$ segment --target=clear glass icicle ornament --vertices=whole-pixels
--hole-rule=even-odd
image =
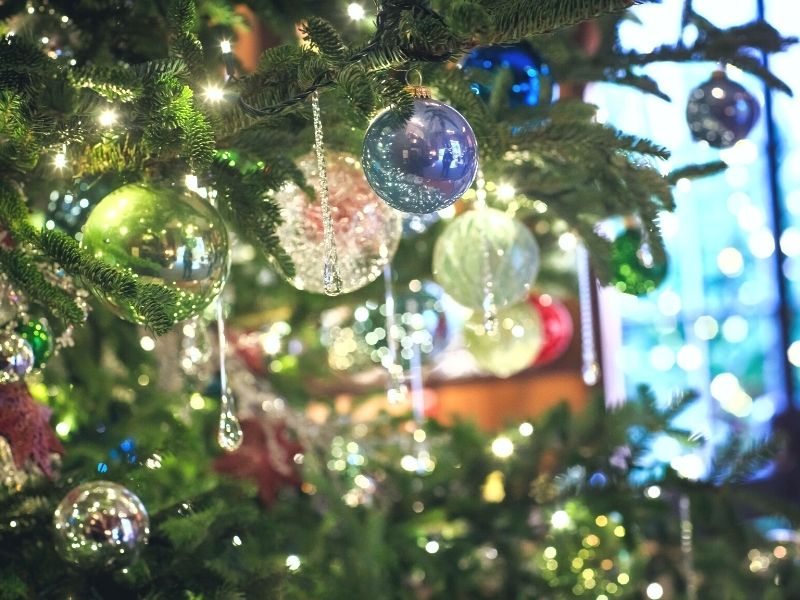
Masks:
[[[323,283],[326,295],[334,296],[341,293],[342,281],[338,267],[338,257],[329,200],[327,173],[324,151],[323,135],[318,92],[312,94],[312,106],[314,133],[314,148],[316,156],[319,176],[321,212],[323,228],[324,250]]]
[[[482,271],[481,275],[483,282],[483,323],[485,331],[489,335],[496,335],[497,331],[497,306],[495,300],[493,274],[491,268],[491,257],[490,255],[491,249],[487,239],[483,236],[481,240],[483,254]],[[487,208],[486,201],[485,179],[482,170],[479,170],[476,180],[476,195],[475,210],[479,211],[483,211]]]
[[[398,328],[396,324],[396,310],[393,283],[393,273],[391,264],[387,263],[383,269],[385,288],[386,331],[388,352],[383,362],[388,374],[387,391],[387,398],[390,404],[397,404],[406,400],[408,392],[407,378],[402,365],[398,359]]]
[[[226,366],[226,341],[224,327],[224,320],[223,301],[221,295],[217,299],[217,322],[219,342],[219,352],[220,386],[221,390],[219,423],[217,439],[219,446],[224,450],[230,452],[239,448],[243,440],[243,434],[240,422],[236,414],[235,399],[228,385]]]
[[[585,383],[590,386],[596,385],[599,379],[600,371],[596,350],[596,343],[594,333],[594,319],[592,303],[592,293],[591,288],[593,281],[588,252],[583,243],[579,243],[576,248],[576,266],[578,285],[581,334],[582,376]]]

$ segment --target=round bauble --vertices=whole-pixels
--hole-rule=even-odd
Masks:
[[[391,206],[403,212],[424,214],[437,211],[450,205],[462,196],[474,181],[478,166],[478,152],[476,138],[469,124],[463,116],[450,106],[430,98],[414,98],[414,115],[404,124],[398,124],[394,114],[388,110],[378,115],[368,128],[364,139],[362,163],[367,180],[374,191]]]
[[[34,365],[36,368],[43,366],[52,354],[54,347],[54,337],[45,318],[38,320],[32,320],[16,329],[19,336],[30,344],[34,357]]]
[[[728,78],[724,71],[720,70],[714,72],[711,78],[691,92],[687,106],[686,116],[693,139],[706,141],[714,148],[728,148],[748,135],[758,119],[760,112],[759,103],[746,88]]]
[[[11,333],[3,330],[0,334],[0,384],[16,381],[33,371],[35,359],[33,350],[30,344],[15,333]]]
[[[412,289],[399,293],[395,299],[395,320],[394,329],[397,342],[397,362],[407,369],[415,352],[419,353],[420,361],[424,363],[436,357],[450,342],[453,330],[452,324],[448,319],[442,302],[443,290],[433,282],[414,281]],[[370,301],[356,308],[351,321],[332,327],[326,336],[326,342],[329,348],[329,365],[338,370],[359,370],[378,364],[390,367],[388,341],[386,304]]]
[[[501,307],[516,303],[526,298],[539,270],[540,256],[538,244],[528,229],[520,222],[495,209],[487,208],[467,212],[455,218],[445,229],[436,241],[433,256],[433,273],[436,280],[451,297],[465,306],[476,309],[483,307],[486,299],[487,283],[493,295],[494,306]]]
[[[122,485],[105,481],[97,481],[80,485],[72,489],[59,504],[54,513],[54,525],[57,551],[67,561],[86,569],[119,568],[132,564],[149,540],[149,517],[141,500]]]
[[[491,333],[486,330],[482,313],[477,313],[467,322],[464,333],[467,348],[482,369],[496,376],[505,378],[515,374],[531,366],[541,347],[542,341],[542,325],[536,310],[527,303],[521,303],[499,310],[497,316],[497,330]]]
[[[357,161],[347,154],[330,154],[327,159],[327,175],[330,207],[338,260],[338,270],[342,281],[341,292],[347,293],[358,289],[373,281],[382,273],[382,269],[393,257],[402,234],[402,216],[381,201],[371,190]],[[295,277],[288,279],[296,288],[316,293],[325,293],[323,281],[324,255],[324,234],[321,206],[318,200],[309,198],[297,185],[287,184],[275,196],[284,222],[276,229],[281,245],[291,258],[295,268]],[[309,183],[313,183],[319,196],[317,162],[311,154],[298,161],[298,165]]]
[[[461,65],[465,73],[472,82],[470,86],[473,92],[488,103],[498,81],[506,80],[509,86],[504,92],[508,99],[508,105],[512,107],[525,106],[535,106],[552,102],[555,89],[555,84],[549,67],[542,59],[538,52],[525,42],[511,45],[501,45],[476,48],[462,60]],[[508,75],[504,75],[503,70],[508,71]]]
[[[178,304],[174,317],[174,323],[198,314],[215,299],[222,289],[228,275],[229,263],[228,235],[224,224],[216,209],[195,194],[167,187],[144,184],[130,184],[119,188],[105,197],[93,210],[83,229],[81,245],[96,258],[108,264],[128,271],[142,282],[164,285],[178,293]],[[93,288],[95,295],[106,303],[119,317],[141,324],[144,320],[131,302],[108,296]]]
[[[573,334],[573,322],[569,310],[558,300],[547,294],[533,294],[527,299],[537,312],[542,324],[542,342],[541,347],[533,362],[534,366],[543,366],[552,362],[561,357],[570,345]]]
[[[611,282],[620,292],[641,296],[653,291],[665,280],[668,267],[666,260],[658,263],[643,244],[643,235],[639,228],[634,227],[624,230],[612,243],[611,249],[612,275]]]

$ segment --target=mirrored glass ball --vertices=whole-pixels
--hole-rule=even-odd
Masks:
[[[433,255],[433,271],[435,279],[452,298],[465,306],[476,309],[484,306],[487,289],[493,294],[493,302],[498,308],[516,303],[526,298],[539,271],[540,261],[539,247],[534,237],[523,224],[497,209],[486,208],[467,212],[455,218],[445,229],[436,242]]]
[[[132,564],[149,540],[149,517],[141,500],[126,488],[116,483],[104,481],[95,481],[75,487],[62,499],[54,513],[54,525],[57,551],[67,561],[87,569],[121,567]]]
[[[508,99],[508,105],[512,107],[523,106],[536,106],[540,104],[550,104],[556,92],[556,86],[549,67],[542,59],[538,52],[525,41],[511,45],[499,45],[476,48],[463,59],[461,66],[471,83],[470,89],[485,101],[489,101],[498,81],[505,81],[509,87],[503,91]],[[503,70],[508,71],[508,76],[504,78]]]
[[[375,280],[382,272],[383,266],[392,260],[402,234],[402,215],[384,203],[373,193],[366,181],[360,165],[353,157],[345,154],[330,154],[327,158],[327,175],[331,215],[338,260],[338,270],[342,281],[341,292],[346,293],[356,290]],[[288,281],[297,288],[316,293],[324,293],[323,275],[324,263],[324,230],[319,199],[311,199],[295,184],[287,184],[275,196],[283,221],[277,231],[281,245],[291,258],[295,268],[295,276]],[[319,196],[319,179],[316,160],[313,155],[307,155],[297,162],[308,183],[313,185]]]
[[[759,103],[746,88],[728,78],[722,70],[715,72],[709,80],[692,91],[687,105],[686,116],[694,140],[704,140],[716,148],[728,148],[748,135],[758,119],[760,112]]]
[[[195,194],[166,187],[143,184],[128,184],[110,193],[95,207],[84,226],[81,245],[96,258],[108,264],[126,270],[143,282],[165,285],[178,293],[178,306],[174,316],[175,323],[197,315],[217,297],[227,278],[229,266],[229,248],[226,228],[216,209]],[[142,317],[131,302],[108,296],[93,288],[95,295],[106,303],[118,316],[136,323],[143,323]]]
[[[5,383],[18,380],[31,372],[34,366],[35,360],[34,352],[29,342],[17,335],[12,333],[4,332],[0,334],[0,383]]]
[[[536,309],[526,302],[499,310],[497,316],[497,330],[490,333],[485,327],[482,313],[476,313],[466,325],[464,333],[467,348],[482,369],[496,376],[505,378],[515,374],[531,366],[542,345],[542,325]]]
[[[374,191],[391,206],[403,212],[423,214],[437,211],[452,204],[464,194],[475,178],[478,166],[478,151],[476,139],[471,127],[464,117],[450,106],[432,99],[416,98],[414,114],[405,124],[398,125],[392,113],[387,110],[376,117],[367,130],[364,141],[362,162],[367,180]]]

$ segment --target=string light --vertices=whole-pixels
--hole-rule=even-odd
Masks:
[[[532,424],[528,422],[524,422],[519,425],[519,433],[524,437],[528,437],[532,435],[534,431],[534,428]]]
[[[289,555],[286,559],[285,564],[288,570],[293,572],[298,570],[301,566],[301,562],[300,558],[296,555]]]
[[[492,453],[499,458],[508,458],[513,454],[514,450],[513,442],[508,438],[504,436],[500,436],[493,441],[491,447]]]
[[[232,52],[232,44],[230,40],[229,40],[224,39],[220,41],[220,48],[222,53],[224,54],[228,54]]]
[[[106,109],[99,114],[98,120],[101,126],[106,127],[110,127],[114,125],[118,118],[117,113],[112,109]]]
[[[218,102],[224,100],[224,93],[223,89],[216,85],[211,84],[207,86],[204,91],[204,95],[207,100],[211,102]]]
[[[664,593],[663,588],[660,584],[654,582],[649,584],[646,589],[646,593],[647,597],[651,600],[658,600],[662,598]]]
[[[499,200],[507,201],[512,199],[516,196],[516,191],[513,185],[506,183],[501,183],[497,188],[496,193]]]
[[[66,165],[66,156],[65,151],[61,151],[55,155],[53,163],[55,168],[59,170],[63,169]]]
[[[567,512],[563,510],[557,510],[551,517],[551,524],[553,528],[558,529],[563,529],[567,528],[571,524],[571,520]]]
[[[354,2],[348,5],[347,10],[347,14],[352,20],[357,21],[362,20],[365,16],[365,11],[363,7],[359,4]]]

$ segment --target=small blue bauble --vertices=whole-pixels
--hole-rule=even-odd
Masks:
[[[686,116],[694,140],[704,140],[714,148],[729,148],[748,135],[758,119],[760,112],[759,104],[746,88],[728,78],[724,72],[720,70],[714,72],[711,78],[691,92],[687,107]]]
[[[525,42],[506,46],[493,46],[477,48],[465,57],[461,65],[467,75],[472,79],[471,88],[475,94],[488,102],[492,93],[493,81],[501,69],[508,69],[511,73],[511,87],[508,91],[508,99],[510,107],[535,106],[552,102],[555,90],[555,85],[549,67],[532,47]],[[481,74],[481,70],[489,72]]]
[[[364,139],[362,163],[367,180],[377,195],[395,209],[409,213],[425,214],[435,212],[452,204],[464,194],[475,178],[478,166],[478,151],[475,136],[468,122],[458,111],[443,103],[429,98],[416,98],[414,115],[404,124],[399,126],[389,111],[384,111],[370,124]]]

